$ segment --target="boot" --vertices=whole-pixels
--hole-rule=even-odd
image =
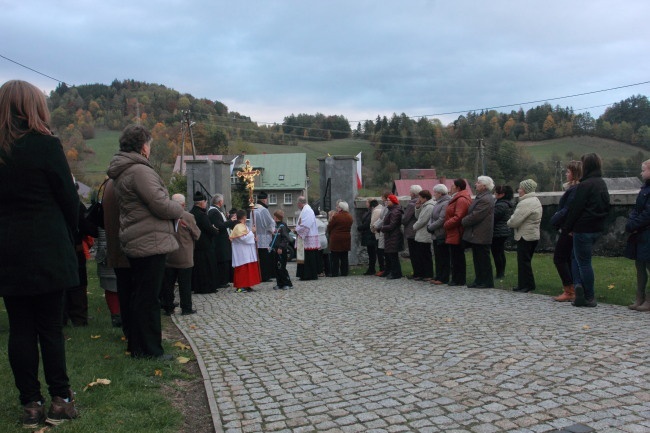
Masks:
[[[113,327],[120,327],[122,326],[122,322],[121,315],[119,314],[111,314],[111,322]]]
[[[650,300],[646,300],[645,302],[636,308],[636,311],[645,312],[646,312],[650,311]]]
[[[635,302],[627,307],[632,310],[637,310],[638,307],[645,303],[646,298],[645,294],[645,290],[641,291],[637,290]]]
[[[575,292],[574,287],[571,283],[571,285],[563,287],[563,293],[558,296],[553,298],[555,301],[562,302],[574,301],[575,299]]]
[[[577,285],[574,287],[575,291],[575,298],[572,302],[571,304],[576,307],[585,307],[586,305],[586,301],[585,296],[584,289],[582,285]]]

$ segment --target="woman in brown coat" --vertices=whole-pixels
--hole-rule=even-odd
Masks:
[[[353,224],[353,220],[352,216],[349,212],[348,202],[340,201],[336,208],[336,212],[333,216],[328,224],[326,232],[329,237],[329,246],[331,257],[331,277],[342,276],[347,276],[349,271],[348,254],[351,248],[351,228]]]

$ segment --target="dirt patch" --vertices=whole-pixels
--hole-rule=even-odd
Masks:
[[[175,380],[173,385],[164,385],[163,392],[165,396],[177,410],[183,414],[184,421],[178,433],[213,433],[215,432],[211,413],[207,398],[203,379],[200,369],[196,360],[193,360],[183,365],[183,371],[193,378],[190,380],[185,380],[179,379]],[[185,338],[172,321],[163,319],[163,338],[170,341],[175,342],[179,341],[186,345],[190,345]]]

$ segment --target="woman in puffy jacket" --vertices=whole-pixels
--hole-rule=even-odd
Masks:
[[[430,282],[435,285],[448,284],[451,267],[449,251],[449,247],[445,242],[446,233],[444,227],[445,215],[447,207],[451,198],[448,194],[448,188],[443,184],[437,184],[433,189],[435,203],[434,204],[429,222],[427,226],[427,231],[431,234],[435,260],[435,273],[434,280]]]
[[[430,219],[434,204],[430,191],[426,190],[421,190],[418,194],[415,212],[416,221],[413,225],[413,229],[415,233],[412,252],[411,250],[411,260],[414,266],[413,279],[418,280],[430,281],[433,280],[433,262],[431,246],[432,240],[430,235],[426,229]]]
[[[119,208],[120,221],[119,238],[121,246],[129,261],[134,279],[131,297],[130,311],[132,319],[129,344],[132,357],[141,357],[171,359],[171,355],[163,355],[161,328],[161,316],[159,299],[165,267],[166,254],[177,249],[178,245],[175,235],[175,227],[183,213],[183,207],[170,199],[163,181],[153,168],[149,161],[149,155],[151,150],[152,136],[145,128],[139,125],[130,125],[125,128],[119,139],[120,150],[111,160],[107,174],[113,180]]]
[[[535,281],[531,263],[534,252],[540,238],[540,227],[542,215],[542,206],[535,192],[538,183],[531,179],[521,181],[518,190],[519,200],[512,216],[507,222],[507,226],[514,229],[514,237],[517,243],[518,285],[512,289],[513,291],[526,293],[535,290]]]
[[[448,204],[445,215],[445,221],[443,227],[446,233],[445,243],[449,246],[451,265],[451,279],[448,284],[450,286],[462,286],[466,284],[466,262],[463,243],[462,245],[463,227],[461,221],[467,214],[470,205],[472,201],[469,191],[466,188],[468,183],[463,179],[455,179],[451,188],[452,197]]]

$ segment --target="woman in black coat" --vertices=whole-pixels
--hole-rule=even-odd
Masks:
[[[635,264],[637,273],[637,282],[636,299],[634,303],[628,307],[633,310],[646,312],[650,311],[650,297],[646,295],[646,288],[648,280],[648,271],[650,271],[650,166],[650,160],[646,160],[642,165],[642,171],[641,175],[644,183],[637,197],[635,205],[628,218],[626,225],[626,231],[630,233],[628,241],[629,245],[626,249],[626,256],[635,260]]]
[[[377,240],[375,234],[372,232],[370,227],[372,212],[378,204],[377,200],[372,199],[368,199],[366,203],[368,211],[363,216],[361,222],[357,228],[361,235],[361,246],[366,246],[368,254],[369,263],[368,268],[364,275],[374,275],[376,272],[375,264],[377,259]]]
[[[507,185],[496,185],[494,192],[496,200],[494,211],[494,226],[493,237],[491,247],[491,251],[495,265],[496,278],[500,279],[504,278],[506,265],[505,242],[511,234],[511,229],[506,225],[513,212],[514,206],[512,202],[514,192],[511,186]]]
[[[23,409],[22,427],[34,429],[45,419],[45,402],[38,379],[39,361],[39,344],[45,377],[52,400],[47,416],[47,422],[54,425],[78,416],[67,374],[62,319],[64,290],[80,285],[73,237],[77,231],[79,199],[61,143],[48,129],[49,113],[44,95],[38,88],[25,81],[7,81],[0,89],[0,204],[0,294],[4,299],[9,321],[8,356]]]

